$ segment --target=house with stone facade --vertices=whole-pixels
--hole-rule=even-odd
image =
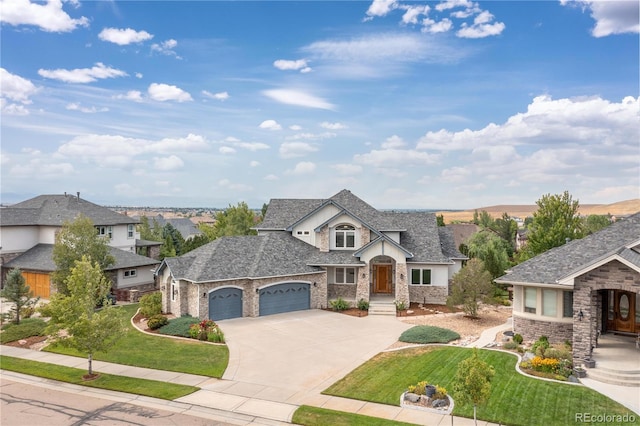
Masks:
[[[514,267],[495,282],[512,285],[514,289],[513,308],[514,332],[519,333],[527,340],[534,340],[545,334],[552,342],[569,341],[573,343],[573,355],[575,360],[589,360],[602,332],[640,336],[640,212],[617,222],[598,232],[581,239],[572,241],[541,254]]]
[[[113,284],[112,291],[118,300],[136,300],[141,293],[155,290],[154,272],[160,262],[158,260],[137,254],[139,235],[136,229],[137,220],[81,198],[79,192],[75,195],[65,193],[59,194],[41,195],[0,209],[0,266],[2,279],[12,268],[19,268],[35,296],[48,299],[54,290],[50,274],[57,269],[52,257],[56,234],[65,223],[74,221],[81,214],[92,220],[98,234],[105,238],[110,248],[110,253],[115,259],[115,264],[105,271]]]
[[[264,219],[256,228],[258,235],[222,237],[180,257],[165,258],[156,272],[163,297],[163,310],[178,315],[188,314],[198,318],[218,320],[239,317],[252,317],[299,310],[324,308],[339,297],[355,305],[358,301],[376,298],[405,303],[445,303],[451,278],[461,267],[466,257],[457,251],[451,229],[438,227],[435,214],[423,212],[394,212],[377,210],[346,189],[326,199],[272,199],[269,203]]]

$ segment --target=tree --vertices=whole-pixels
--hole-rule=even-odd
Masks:
[[[155,241],[162,241],[163,239],[161,235],[160,228],[156,219],[153,219],[153,229],[147,216],[142,216],[140,219],[140,224],[138,225],[138,229],[140,233],[140,238],[144,240]]]
[[[483,228],[490,228],[492,227],[494,223],[494,219],[492,217],[487,211],[483,210],[482,210],[479,215],[477,210],[474,211],[473,219],[473,223]]]
[[[96,262],[103,270],[115,264],[115,260],[111,253],[106,238],[99,236],[90,218],[80,215],[72,222],[66,222],[59,233],[55,236],[55,243],[53,249],[53,260],[56,265],[56,269],[51,276],[58,292],[68,294],[66,282],[76,262],[81,260],[84,255],[93,262]]]
[[[161,260],[167,257],[174,257],[178,254],[174,245],[173,238],[169,235],[167,235],[162,246],[160,250],[160,258]]]
[[[473,348],[473,352],[472,356],[459,363],[453,384],[453,393],[456,403],[464,405],[471,403],[473,404],[474,422],[477,426],[477,406],[482,404],[488,400],[491,390],[491,380],[495,373],[494,368],[479,358],[479,352],[477,348]]]
[[[492,230],[483,230],[474,234],[466,240],[466,245],[468,250],[466,254],[470,257],[479,259],[483,261],[485,269],[491,274],[491,278],[494,279],[500,276],[504,275],[504,271],[510,267],[511,263],[509,259],[509,243],[500,237]]]
[[[493,224],[493,229],[497,235],[508,243],[508,256],[512,258],[515,248],[515,242],[516,234],[518,226],[516,221],[509,217],[508,213],[504,212],[502,217],[495,220]]]
[[[184,239],[182,235],[174,226],[167,222],[162,229],[162,235],[165,242],[167,238],[171,238],[176,255],[182,255],[182,247],[184,243]]]
[[[185,241],[182,248],[181,254],[184,254],[197,248],[210,242],[210,241],[207,235],[203,233],[203,234],[193,236]]]
[[[441,214],[436,216],[437,222],[437,226],[445,226],[445,223],[443,214]]]
[[[256,224],[256,218],[255,213],[251,210],[245,202],[241,202],[234,206],[230,206],[225,210],[217,213],[215,217],[215,222],[213,226],[201,226],[201,230],[212,240],[224,236],[247,235],[257,235],[256,231],[252,229]]]
[[[453,276],[452,281],[452,293],[447,299],[447,306],[463,305],[463,311],[470,317],[477,318],[478,306],[480,301],[487,300],[493,292],[492,279],[490,273],[485,269],[484,264],[480,259],[471,258],[464,267]]]
[[[579,204],[578,199],[574,201],[568,191],[563,191],[565,193],[553,195],[547,194],[541,197],[536,203],[538,207],[537,211],[533,213],[533,220],[530,226],[524,256],[528,258],[535,256],[552,248],[560,246],[564,244],[569,240],[582,238],[582,221],[578,213],[579,209]]]
[[[585,235],[589,235],[599,231],[605,228],[611,224],[611,220],[609,215],[597,215],[593,214],[587,216],[583,221],[583,229]]]
[[[14,268],[7,274],[6,281],[4,288],[0,293],[0,297],[2,297],[13,303],[14,305],[11,310],[15,315],[15,324],[20,324],[20,314],[23,307],[28,305],[33,297],[33,293],[28,285],[26,285],[26,281],[20,269]]]
[[[54,293],[48,306],[51,316],[46,332],[54,337],[57,342],[64,346],[73,348],[87,355],[88,359],[88,375],[93,377],[92,362],[95,352],[106,352],[121,337],[127,332],[125,313],[121,308],[112,306],[107,296],[110,291],[111,283],[104,275],[101,266],[84,255],[71,270],[66,280],[66,286],[68,293]],[[96,299],[102,303],[102,309],[96,309]],[[60,333],[63,329],[67,333]]]

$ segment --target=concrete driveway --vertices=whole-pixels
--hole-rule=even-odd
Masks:
[[[376,354],[387,348],[397,340],[400,334],[410,326],[390,316],[372,316],[361,318],[319,310],[310,310],[253,318],[242,318],[220,321],[220,325],[225,334],[230,353],[230,362],[222,380],[211,389],[219,392],[293,404],[300,404],[311,396],[316,395],[333,383]]]

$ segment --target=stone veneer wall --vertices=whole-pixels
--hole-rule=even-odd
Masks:
[[[197,317],[201,319],[207,319],[209,314],[209,303],[208,292],[216,288],[232,286],[243,288],[243,317],[255,317],[259,316],[259,296],[257,289],[268,285],[289,282],[310,282],[310,305],[311,309],[318,309],[327,307],[327,285],[326,272],[322,273],[269,278],[254,280],[247,279],[231,280],[223,282],[194,284],[189,284],[188,306],[189,314]],[[204,298],[201,295],[206,294]]]
[[[598,290],[621,290],[633,292],[640,295],[640,274],[617,260],[613,260],[574,279],[574,299],[573,304],[574,312],[573,335],[573,359],[590,359],[594,348],[597,343],[597,338],[601,325],[602,297],[598,294]],[[582,321],[577,321],[577,315],[581,310],[584,314]]]
[[[524,318],[514,314],[513,317],[513,328],[515,332],[521,334],[525,341],[534,341],[538,339],[543,335],[548,337],[551,343],[562,343],[566,341],[572,341],[573,329],[573,323],[554,322],[541,320],[536,320],[528,318]]]
[[[358,269],[357,274],[357,285],[355,299],[356,303],[362,299],[368,302],[370,299],[370,286],[371,288],[370,277],[369,266],[365,266]]]
[[[406,263],[402,263],[396,262],[395,269],[395,301],[402,302],[408,305],[410,301],[409,286],[408,284],[409,278],[407,275],[407,267]]]
[[[356,297],[357,293],[357,285],[351,284],[328,284],[328,301],[334,300],[338,298],[342,298],[348,301],[357,301]]]
[[[419,285],[409,285],[409,294],[410,302],[432,304],[446,304],[446,300],[448,295],[448,286]]]
[[[329,243],[330,238],[329,237],[329,227],[326,225],[321,228],[321,229],[319,233],[319,251],[322,252],[329,252],[329,247],[330,247]]]

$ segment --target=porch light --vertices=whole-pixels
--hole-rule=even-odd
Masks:
[[[366,278],[366,274],[364,273],[362,273],[362,278]]]
[[[583,312],[581,309],[578,314],[578,317],[579,321],[582,321],[584,316]]]
[[[404,280],[404,276],[401,272],[400,277],[401,278],[399,279]]]
[[[206,298],[206,292],[204,292],[202,296],[202,298]]]

